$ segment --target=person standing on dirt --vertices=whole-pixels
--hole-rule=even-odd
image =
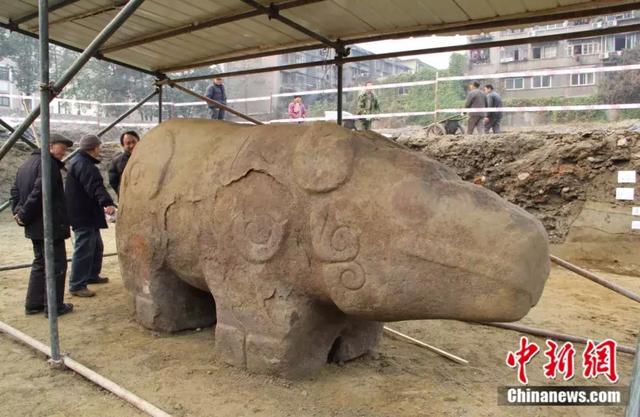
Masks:
[[[126,131],[120,137],[120,143],[123,150],[123,153],[118,156],[111,161],[108,172],[108,177],[110,185],[119,197],[119,188],[123,172],[127,164],[133,150],[140,139],[138,134],[134,131]]]
[[[206,91],[205,96],[211,99],[223,104],[227,105],[227,98],[225,89],[222,78],[216,77],[211,85],[209,85]],[[223,120],[225,115],[225,110],[209,104],[210,118],[216,120]]]
[[[104,247],[99,229],[107,229],[105,214],[114,215],[116,211],[114,203],[105,187],[101,173],[96,166],[99,161],[101,140],[95,135],[86,135],[79,142],[80,150],[76,156],[71,160],[66,181],[65,191],[71,223],[75,238],[74,252],[72,259],[72,268],[69,285],[71,295],[82,297],[93,297],[95,293],[87,288],[87,284],[101,284],[109,282],[107,277],[100,277],[102,265]]]
[[[484,129],[485,133],[489,133],[492,131],[497,134],[501,132],[500,125],[502,116],[502,112],[488,112],[484,121]],[[486,95],[487,105],[488,108],[502,108],[502,101],[500,95],[496,92],[491,84],[486,84],[484,87],[484,91]]]
[[[13,215],[16,222],[25,229],[25,236],[32,241],[34,257],[30,274],[25,304],[25,314],[30,315],[47,312],[46,282],[44,252],[44,231],[42,207],[42,190],[41,149],[33,150],[31,155],[21,166],[18,170],[15,182],[11,190],[11,206]],[[67,150],[73,145],[72,141],[59,134],[52,134],[50,138],[49,154],[51,155],[51,185],[54,261],[56,296],[58,315],[67,314],[73,310],[73,304],[64,304],[64,294],[67,266],[65,240],[70,237],[69,220],[61,172],[64,168],[63,158]]]
[[[380,111],[379,103],[377,98],[372,90],[373,82],[366,82],[364,91],[359,95],[357,101],[357,115],[368,115],[373,114]],[[360,123],[363,130],[370,130],[372,123],[372,119],[368,118],[360,119]]]
[[[468,85],[468,92],[465,104],[465,108],[487,108],[487,103],[486,98],[483,92],[479,89],[480,85],[477,81],[474,81]],[[482,122],[486,114],[478,112],[473,113],[469,113],[468,120],[467,134],[473,134],[476,129],[478,134],[483,133]]]

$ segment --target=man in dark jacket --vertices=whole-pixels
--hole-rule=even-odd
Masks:
[[[28,286],[25,305],[25,313],[29,315],[47,311],[46,285],[44,251],[44,233],[42,208],[42,189],[41,150],[34,151],[18,170],[15,182],[11,190],[11,205],[14,218],[19,225],[25,228],[25,236],[32,240],[34,256]],[[53,236],[54,242],[54,263],[58,316],[73,311],[73,304],[64,304],[64,294],[67,265],[65,243],[65,239],[70,238],[69,224],[61,171],[64,167],[62,160],[68,148],[74,143],[59,134],[52,134],[50,138],[49,154],[51,155],[51,175]]]
[[[138,134],[134,131],[126,131],[120,137],[120,141],[123,151],[124,152],[111,161],[108,172],[109,183],[119,197],[119,187],[122,175],[128,161],[134,148],[139,140]]]
[[[96,165],[99,161],[101,143],[98,137],[94,135],[86,135],[79,142],[80,152],[70,161],[66,183],[65,190],[71,224],[75,237],[75,241],[70,280],[70,293],[75,296],[86,297],[91,297],[96,294],[87,288],[87,284],[107,283],[109,279],[100,277],[104,248],[99,229],[107,228],[105,213],[112,216],[116,210],[113,202],[104,185],[102,176]]]
[[[485,133],[489,133],[493,130],[493,133],[501,133],[500,125],[502,116],[502,112],[488,112],[485,121],[485,128],[484,126]],[[500,95],[496,92],[491,84],[485,84],[484,90],[486,95],[487,103],[487,107],[492,108],[502,108],[502,101]]]
[[[214,78],[213,83],[209,85],[206,91],[205,96],[211,99],[223,104],[227,105],[227,98],[225,88],[223,84],[222,78]],[[210,115],[211,119],[222,120],[224,119],[225,111],[215,106],[209,105]]]
[[[471,82],[468,87],[468,92],[465,104],[465,108],[487,108],[486,98],[483,92],[479,89],[480,85],[477,81]],[[474,130],[477,130],[478,134],[483,133],[482,120],[486,117],[484,113],[477,112],[469,113],[467,132],[467,134],[474,134]]]

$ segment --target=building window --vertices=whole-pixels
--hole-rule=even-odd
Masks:
[[[532,46],[532,59],[540,59],[555,58],[557,55],[557,45],[540,45],[538,46]]]
[[[10,71],[9,67],[0,67],[0,81],[9,81],[10,79]]]
[[[583,43],[573,44],[568,46],[568,55],[571,56],[587,55],[598,54],[601,50],[601,46],[599,42],[589,42],[587,43]]]
[[[521,61],[523,61],[527,59],[528,50],[528,46],[521,46],[519,47],[507,47],[501,48],[500,53],[500,62],[503,63]]]
[[[10,105],[10,101],[9,97],[0,97],[0,107],[9,107]]]
[[[636,42],[635,41],[635,36],[632,34],[625,35],[617,35],[613,36],[613,41],[611,45],[610,43],[609,50],[612,51],[622,51],[626,49],[630,49],[634,47]]]
[[[508,78],[506,79],[505,80],[505,89],[510,90],[514,90],[523,89],[524,87],[524,79],[522,78]]]
[[[552,85],[551,80],[551,76],[549,75],[542,75],[540,76],[533,76],[531,80],[531,88],[550,88]]]
[[[470,55],[469,59],[472,64],[479,64],[486,63],[490,62],[490,52],[489,48],[485,48],[483,49],[475,49],[470,51]]]
[[[595,74],[593,73],[583,73],[579,74],[572,74],[571,76],[570,85],[572,86],[576,86],[591,85],[595,84]]]

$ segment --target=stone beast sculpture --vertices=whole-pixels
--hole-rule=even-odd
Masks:
[[[226,362],[255,371],[299,377],[332,359],[349,361],[375,346],[381,334],[381,322],[417,319],[450,319],[488,321],[511,321],[521,319],[538,300],[549,271],[548,241],[542,225],[532,216],[483,188],[461,181],[450,169],[373,133],[352,132],[330,123],[294,125],[245,126],[205,120],[170,120],[150,131],[136,149],[123,175],[117,240],[121,271],[139,322],[153,330],[174,331],[211,325],[217,320],[214,351]]]

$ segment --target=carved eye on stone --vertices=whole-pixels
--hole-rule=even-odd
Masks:
[[[280,222],[276,221],[273,217],[267,214],[261,214],[246,218],[242,213],[234,218],[233,229],[233,239],[236,246],[241,255],[250,262],[255,263],[264,263],[273,257],[277,252],[284,240],[287,220]]]
[[[357,230],[347,225],[338,224],[333,211],[326,204],[317,210],[312,210],[310,217],[310,222],[312,243],[315,255],[323,261],[345,261],[354,259],[357,255],[359,251],[359,239]]]
[[[330,264],[324,266],[324,277],[326,282],[334,285],[339,283],[341,286],[350,290],[357,290],[363,287],[366,281],[366,276],[364,270],[360,264],[356,262],[346,262],[342,263]]]

